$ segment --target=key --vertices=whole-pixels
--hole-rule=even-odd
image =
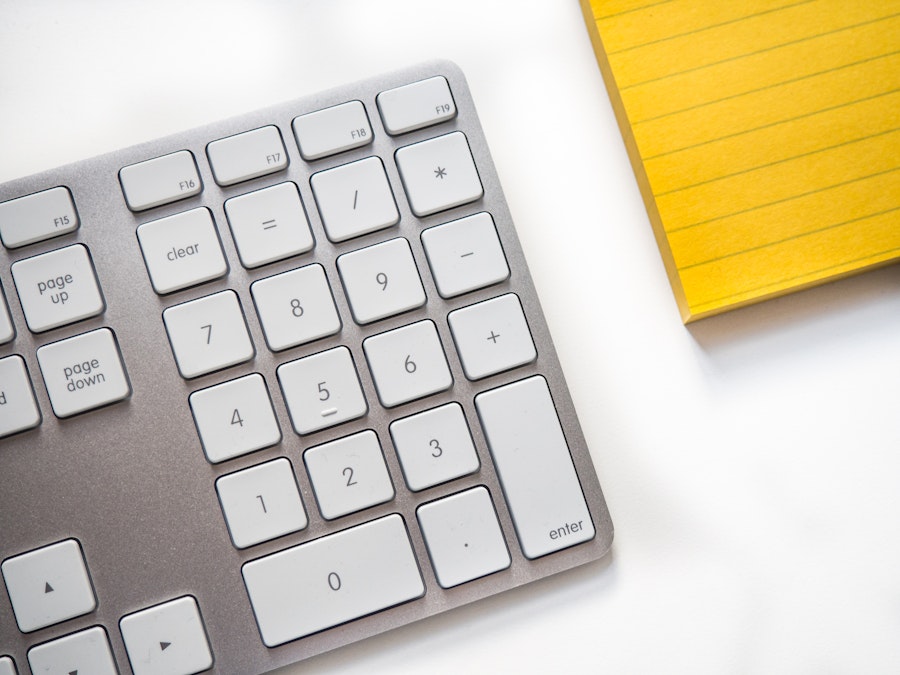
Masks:
[[[154,290],[159,294],[166,294],[222,277],[227,273],[228,268],[211,213],[207,208],[198,208],[172,216],[143,224],[137,228],[137,235]]]
[[[524,555],[533,559],[593,538],[595,532],[547,384],[542,376],[533,377],[476,395],[475,403]]]
[[[307,518],[290,462],[283,457],[275,460],[221,477],[216,482],[216,488],[232,541],[237,548],[244,548],[304,529],[307,525]]]
[[[333,242],[339,242],[398,224],[400,216],[381,160],[375,156],[318,173],[312,176],[311,183],[327,236]]]
[[[33,673],[69,675],[81,673],[96,675],[119,675],[113,658],[107,634],[103,628],[96,626],[34,647],[28,651],[28,661]]]
[[[438,76],[382,92],[377,97],[377,104],[387,132],[391,135],[398,135],[453,119],[457,112],[447,81],[444,77]]]
[[[269,348],[275,352],[319,339],[339,332],[342,326],[323,267],[317,263],[308,266],[256,281],[251,286],[251,292]]]
[[[386,407],[392,407],[448,389],[454,383],[433,321],[425,320],[365,339],[363,346],[381,403]]]
[[[439,293],[443,298],[453,297],[506,280],[510,276],[509,268],[492,219],[488,213],[481,213],[425,230],[420,237]]]
[[[29,376],[23,358],[18,355],[14,355],[0,359],[0,438],[39,426],[42,420],[40,411],[37,405]]]
[[[304,459],[322,516],[330,520],[391,500],[395,495],[377,436],[373,431],[368,430],[335,441],[305,450]]]
[[[448,316],[449,325],[467,378],[475,380],[535,361],[537,353],[518,297],[514,294],[507,294],[502,296],[451,312]]]
[[[372,143],[373,136],[363,104],[359,101],[351,101],[346,103],[297,117],[293,121],[292,126],[302,157],[308,161],[318,159]]]
[[[391,515],[330,535],[245,564],[241,569],[264,645],[273,647],[351,620],[421,597],[425,589],[403,520],[398,514]]]
[[[69,539],[6,559],[0,567],[19,630],[28,633],[93,611],[97,604],[80,545],[75,539]]]
[[[95,330],[37,348],[37,357],[54,413],[58,418],[64,418],[120,401],[130,396],[131,389],[114,333],[108,327]]]
[[[77,244],[15,262],[11,267],[12,274],[29,329],[36,334],[101,314],[105,308],[105,303],[98,284],[94,267],[87,249],[84,245]]]
[[[0,675],[17,675],[17,671],[14,663],[11,657],[5,656],[0,656]]]
[[[213,660],[202,619],[195,599],[191,596],[185,596],[123,617],[119,623],[131,667],[135,675],[190,675],[207,670],[212,666]]]
[[[14,339],[16,333],[14,325],[10,316],[6,299],[1,286],[0,289],[0,344],[7,343]]]
[[[0,203],[0,239],[7,248],[16,248],[75,231],[79,225],[79,219],[70,191],[64,187],[57,187]]]
[[[258,372],[250,375],[204,389],[190,394],[189,401],[200,439],[207,458],[213,464],[280,443],[282,437],[264,379]]]
[[[207,153],[216,183],[221,186],[227,186],[283,170],[288,166],[288,160],[278,127],[267,126],[211,142],[207,146]]]
[[[312,250],[314,242],[297,186],[293,183],[287,182],[227,200],[224,205],[230,228],[243,266],[247,268],[253,268]]]
[[[339,256],[337,260],[337,265],[356,323],[365,324],[422,306],[426,300],[424,289],[408,241],[402,238],[398,238]]]
[[[461,132],[454,132],[449,134],[404,147],[396,151],[395,157],[404,187],[412,210],[415,215],[422,217],[478,200],[483,196],[483,188],[465,135]]]
[[[283,364],[276,371],[295,431],[301,436],[366,415],[368,409],[350,352],[346,347],[341,346],[330,350]]]
[[[511,560],[491,498],[486,488],[478,487],[420,506],[417,510],[417,516],[439,584],[444,588],[450,588],[510,567]]]
[[[199,194],[202,190],[202,182],[198,173],[193,154],[186,150],[177,152],[124,167],[119,172],[119,177],[125,199],[130,210],[137,212],[184,199]]]
[[[412,491],[419,491],[475,472],[481,467],[462,408],[458,403],[450,403],[443,406],[392,422],[390,426],[391,437],[400,461],[405,480]]]
[[[168,308],[163,313],[163,318],[175,359],[180,373],[186,380],[251,360],[255,354],[238,298],[234,291],[228,290]]]

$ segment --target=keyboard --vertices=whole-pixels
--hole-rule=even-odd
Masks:
[[[0,577],[0,673],[115,674],[262,673],[597,559],[609,550],[614,530],[464,76],[455,64],[437,60],[0,185]]]

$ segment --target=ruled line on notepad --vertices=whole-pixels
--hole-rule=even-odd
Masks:
[[[661,5],[668,4],[677,0],[660,0],[656,2],[649,3],[640,7],[633,8],[626,10],[624,10],[610,14],[596,17],[598,21],[625,15],[631,13],[643,11],[643,10]]]
[[[707,180],[701,181],[665,192],[656,193],[657,198],[666,196],[719,181],[743,175],[789,162],[798,159],[808,157],[825,152],[869,140],[900,131],[900,127],[893,127],[874,134],[867,135],[812,151],[795,155],[785,158]]]
[[[754,89],[745,91],[673,111],[631,122],[632,126],[637,126],[687,112],[746,96],[777,88],[783,86],[800,82],[879,60],[899,55],[899,50],[875,56],[819,71],[798,77],[780,81]]]
[[[812,282],[833,271],[848,267],[852,268],[861,267],[866,263],[887,256],[895,256],[900,254],[900,247],[896,247],[851,260],[846,260],[834,265],[815,269],[815,270],[791,277],[779,279],[778,281],[748,288],[735,293],[731,293],[711,300],[706,300],[693,306],[694,310],[699,313],[704,311],[704,307],[711,307],[734,298],[745,296],[751,297],[764,291],[792,284],[808,278]]]
[[[715,257],[695,263],[678,267],[678,271],[684,271],[736,257],[742,255],[766,249],[775,246],[826,232],[841,227],[869,219],[875,218],[895,212],[900,212],[900,205],[893,208],[861,216],[812,230],[808,230],[789,237],[746,248],[724,255]]]
[[[750,52],[745,53],[713,62],[679,71],[674,71],[662,76],[624,86],[619,88],[622,93],[648,84],[669,79],[690,73],[699,71],[716,66],[784,48],[843,32],[855,30],[865,26],[900,17],[900,12],[832,30],[819,33]]]
[[[752,207],[689,224],[675,229],[667,230],[667,234],[674,234],[713,222],[730,218],[766,208],[828,191],[855,183],[864,182],[900,170],[900,166],[895,166],[888,169],[849,180],[820,187],[814,190],[796,194],[785,198],[755,205]]]
[[[694,35],[711,30],[742,22],[749,19],[767,15],[795,7],[819,1],[820,0],[800,0],[800,1],[766,10],[749,14],[723,22],[709,25],[699,28],[668,36],[636,45],[608,52],[608,56],[614,56],[645,47],[658,44],[678,38]]]

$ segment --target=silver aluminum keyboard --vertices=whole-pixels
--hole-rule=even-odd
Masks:
[[[455,65],[439,60],[0,185],[0,562],[0,673],[261,673],[599,558],[612,545],[611,521],[464,77]]]

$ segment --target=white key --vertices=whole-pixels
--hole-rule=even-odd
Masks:
[[[10,341],[14,338],[16,333],[14,325],[10,316],[6,299],[1,286],[0,289],[0,345]]]
[[[422,306],[426,300],[424,289],[408,241],[402,237],[339,256],[336,262],[356,323],[365,324]]]
[[[448,389],[453,381],[437,331],[432,321],[425,320],[368,338],[362,343],[381,403],[386,407],[392,407]]]
[[[224,205],[229,224],[242,264],[249,269],[309,251],[313,248],[314,242],[297,187],[294,183],[287,182],[227,200]]]
[[[248,361],[254,357],[255,352],[238,298],[234,291],[228,290],[168,308],[162,314],[179,372],[184,378],[189,379]]]
[[[312,175],[311,184],[327,236],[333,242],[338,242],[395,225],[399,222],[399,213],[381,160],[375,156],[318,173]]]
[[[7,656],[0,656],[0,675],[17,675],[16,667],[11,657]]]
[[[403,520],[399,515],[393,514],[245,564],[241,569],[264,645],[272,647],[420,597],[424,594],[425,589]]]
[[[454,132],[449,134],[401,148],[395,152],[395,156],[405,190],[412,210],[415,215],[422,217],[478,200],[483,196],[483,188],[465,135],[461,132]]]
[[[518,297],[512,293],[451,312],[448,316],[449,325],[466,375],[470,380],[475,380],[535,361],[537,353]]]
[[[203,448],[208,460],[214,464],[251,452],[277,444],[282,437],[264,379],[259,373],[250,375],[195,392],[190,395],[189,401]]]
[[[359,100],[346,103],[297,117],[292,124],[294,132],[302,157],[309,161],[335,154],[371,143],[374,137],[363,105]]]
[[[378,107],[387,132],[391,135],[398,135],[453,119],[456,115],[457,111],[448,83],[444,77],[438,76],[382,92],[376,97]]]
[[[101,314],[105,308],[105,303],[99,287],[95,271],[87,249],[84,245],[77,244],[12,263],[12,274],[29,329],[35,334]]]
[[[205,208],[198,208],[158,220],[145,223],[137,228],[137,235],[154,290],[159,294],[166,294],[224,276],[228,269],[211,212]]]
[[[186,150],[177,152],[124,167],[119,171],[119,177],[125,199],[130,210],[138,212],[193,196],[201,192],[203,186],[197,170],[193,154]]]
[[[208,669],[214,664],[202,619],[195,599],[191,596],[186,596],[125,616],[120,621],[120,628],[134,675],[191,675]]]
[[[290,462],[283,457],[275,460],[221,477],[216,482],[216,488],[229,531],[234,545],[241,549],[304,529],[307,525],[307,518]]]
[[[304,459],[322,516],[328,521],[390,500],[394,497],[394,491],[377,436],[373,431],[367,430],[335,441],[305,450]]]
[[[309,342],[339,332],[342,326],[323,267],[317,263],[308,266],[256,281],[251,286],[251,291],[269,348],[275,352]]]
[[[102,328],[37,348],[37,357],[54,413],[57,417],[65,418],[122,400],[131,395],[131,389],[115,336],[109,328]]]
[[[543,377],[536,376],[477,395],[475,401],[488,444],[524,555],[531,559],[592,539],[595,532],[547,384]]]
[[[72,538],[4,560],[0,567],[19,629],[25,634],[93,611],[97,604],[79,543]]]
[[[79,225],[79,219],[69,190],[64,187],[56,187],[44,191],[0,203],[0,238],[6,248],[15,248],[75,231]]]
[[[211,142],[207,146],[207,153],[215,181],[221,186],[227,186],[280,171],[287,167],[288,160],[278,127],[267,126]]]
[[[420,506],[417,510],[417,516],[439,584],[444,588],[450,588],[510,567],[511,560],[490,495],[482,485],[467,491]]]
[[[368,409],[350,352],[346,347],[341,346],[324,352],[283,364],[276,371],[295,431],[299,434],[304,435],[354,419],[361,417],[367,413]]]
[[[33,389],[23,358],[19,354],[0,359],[0,437],[6,436],[36,427],[41,423],[41,415],[35,399]]]
[[[390,426],[390,432],[406,482],[411,490],[418,491],[476,472],[480,467],[479,459],[461,406],[457,403],[450,403],[443,406],[392,422]]]
[[[117,675],[118,673],[105,629],[96,626],[37,646],[28,651],[28,661],[33,673],[60,675],[69,675],[81,673],[93,675]]]
[[[481,213],[425,230],[421,237],[439,294],[446,299],[503,281],[509,277],[509,269],[492,217],[487,213]]]

